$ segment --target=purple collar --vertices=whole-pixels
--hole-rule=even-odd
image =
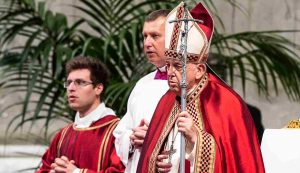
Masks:
[[[167,80],[167,75],[166,66],[163,67],[158,69],[157,70],[157,71],[154,78],[156,80]]]

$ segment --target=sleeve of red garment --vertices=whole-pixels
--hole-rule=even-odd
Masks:
[[[42,163],[41,167],[36,170],[36,173],[45,173],[50,171],[51,169],[51,165],[54,161],[56,157],[57,153],[57,147],[61,134],[62,131],[58,132],[60,133],[57,133],[46,152],[44,154],[42,158]]]

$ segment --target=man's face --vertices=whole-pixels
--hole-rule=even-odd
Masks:
[[[81,112],[79,113],[85,115],[97,107],[99,102],[100,102],[100,95],[103,89],[102,85],[98,85],[94,87],[90,78],[90,71],[87,69],[80,69],[72,71],[68,74],[67,80],[70,84],[67,88],[67,93],[69,106],[74,110]]]
[[[178,95],[182,94],[181,93],[180,91],[181,91],[180,85],[182,78],[182,62],[177,60],[171,59],[167,59],[166,62],[167,69],[168,75],[168,83],[170,90],[174,92]],[[202,64],[187,63],[186,68],[186,79],[187,89],[187,93],[193,89],[198,83],[205,72],[205,68],[203,64],[201,65]]]
[[[157,67],[163,67],[165,64],[165,60],[164,55],[165,47],[164,42],[165,44],[165,22],[166,18],[164,17],[160,17],[156,19],[157,20],[146,22],[145,21],[143,29],[144,45],[144,51],[148,59],[148,61]]]

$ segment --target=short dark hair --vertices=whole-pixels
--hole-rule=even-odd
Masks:
[[[167,17],[167,16],[170,12],[170,10],[166,9],[159,9],[161,10],[157,10],[152,12],[146,16],[145,21],[146,22],[150,22],[155,20],[160,17]]]
[[[99,60],[95,58],[91,57],[81,56],[77,56],[69,61],[66,65],[66,78],[72,71],[82,69],[88,69],[90,72],[90,76],[92,83],[93,81],[93,86],[95,86],[101,83],[104,87],[105,88],[108,82],[109,74],[109,72],[106,66]]]

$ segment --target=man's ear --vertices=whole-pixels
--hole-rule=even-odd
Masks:
[[[102,83],[98,84],[97,84],[95,88],[96,94],[100,96],[103,91],[104,87]]]
[[[205,73],[206,71],[206,65],[203,63],[199,64],[197,64],[197,68],[196,77],[197,80],[200,80]]]

